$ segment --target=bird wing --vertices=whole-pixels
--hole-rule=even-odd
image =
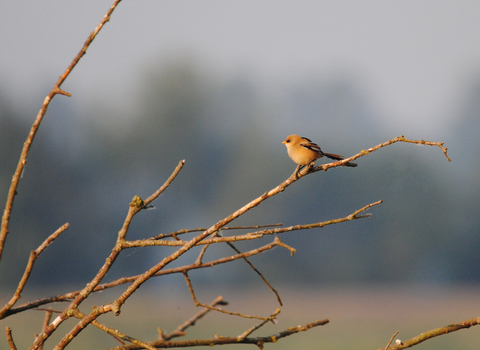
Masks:
[[[310,139],[303,137],[301,138],[303,139],[300,145],[305,148],[321,154],[323,154],[322,150],[321,149],[317,144],[312,142]]]

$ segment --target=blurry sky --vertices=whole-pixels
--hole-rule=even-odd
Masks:
[[[102,100],[109,104],[121,106],[138,87],[138,67],[156,61],[168,60],[180,53],[197,57],[199,65],[215,66],[215,75],[228,77],[245,74],[261,86],[282,86],[318,75],[325,78],[344,75],[354,79],[372,103],[380,128],[389,132],[389,136],[416,131],[426,138],[432,138],[448,129],[453,108],[458,104],[472,76],[480,72],[480,1],[319,1],[315,0],[293,1],[234,1],[228,0],[190,1],[178,0],[158,1],[144,0],[128,1],[124,0],[114,13],[112,18],[63,87],[75,97],[70,103],[82,104],[82,97],[89,98],[100,92]],[[45,0],[40,2],[4,1],[0,2],[0,87],[17,107],[21,105],[30,120],[35,115],[41,101],[111,5],[111,0],[86,0],[79,2],[56,0]]]

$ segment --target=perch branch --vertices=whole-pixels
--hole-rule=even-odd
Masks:
[[[397,142],[413,143],[414,144],[421,145],[436,146],[440,148],[449,162],[451,161],[447,154],[447,148],[445,147],[443,142],[437,142],[421,140],[411,140],[407,139],[402,135],[394,138],[378,145],[362,151],[355,155],[344,159],[340,161],[324,164],[317,166],[305,166],[302,170],[297,173],[297,169],[291,176],[290,179],[298,179],[308,174],[313,173],[319,171],[326,171],[330,168],[341,166],[345,165],[347,163],[364,156],[379,149],[390,145]]]

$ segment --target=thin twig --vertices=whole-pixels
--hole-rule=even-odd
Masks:
[[[47,246],[51,244],[55,239],[69,227],[68,222],[58,229],[45,240],[35,251],[31,251],[29,259],[23,275],[15,292],[11,299],[5,305],[0,311],[0,319],[4,318],[7,311],[11,309],[16,302],[18,301],[31,273],[35,261]]]
[[[6,333],[7,341],[11,349],[12,350],[17,350],[16,346],[13,339],[12,332],[11,328],[10,327],[6,327]]]
[[[308,229],[330,225],[366,217],[366,215],[359,216],[358,214],[372,207],[382,203],[382,201],[378,201],[367,205],[342,218],[312,224],[302,225],[298,225],[267,230],[263,230],[240,236],[222,237],[216,237],[199,242],[199,244],[207,244],[235,241],[257,239],[265,235],[277,234],[285,232]],[[198,259],[194,264],[172,269],[166,269],[161,271],[157,271],[153,276],[159,276],[172,273],[180,273],[193,269],[202,268],[224,263],[258,254],[273,248],[274,246],[281,245],[279,241],[245,253],[230,257],[219,259],[211,262],[198,264]],[[12,309],[5,313],[4,317],[29,309],[55,302],[66,301],[77,297],[81,291],[77,291],[61,295],[37,300]],[[94,287],[93,293],[120,285],[133,282],[144,275],[135,275],[137,276],[126,277]],[[149,240],[129,241],[123,243],[123,247],[133,247],[155,245],[163,245],[162,241],[147,239]],[[182,241],[167,241],[176,246],[182,246],[188,242]],[[284,246],[292,252],[292,255],[294,252],[293,248]]]
[[[449,162],[451,161],[447,154],[447,148],[445,147],[443,142],[437,142],[421,140],[413,140],[407,139],[402,135],[370,148],[366,150],[362,150],[357,154],[348,158],[344,158],[343,160],[320,165],[316,166],[306,166],[301,170],[297,172],[298,166],[290,178],[293,180],[297,180],[306,175],[319,171],[326,171],[331,168],[342,166],[354,160],[369,154],[369,153],[373,152],[397,142],[413,143],[414,144],[421,145],[436,146],[440,148]]]
[[[163,185],[154,193],[146,199],[145,199],[144,203],[144,207],[147,206],[169,187],[172,182],[176,177],[182,168],[185,162],[185,160],[181,160],[177,166],[174,171]]]
[[[194,229],[183,229],[173,232],[166,234],[161,234],[148,239],[162,239],[168,237],[174,237],[178,235],[183,234],[195,232],[202,232],[208,229],[206,228],[198,228]],[[220,228],[219,231],[228,230],[252,229],[281,226],[284,225],[281,223],[275,223],[277,224],[256,225],[246,226],[242,226],[224,227]]]
[[[109,256],[92,281],[81,291],[64,311],[57,318],[58,322],[54,322],[48,326],[36,340],[31,350],[35,349],[44,342],[46,338],[54,332],[62,322],[69,318],[72,310],[77,310],[78,306],[90,295],[108,272],[121,251],[124,249],[125,237],[127,233],[134,216],[148,204],[156,198],[168,187],[178,174],[183,167],[184,161],[180,161],[172,174],[160,188],[144,202],[141,198],[135,195],[129,206],[126,218],[121,229],[118,234],[117,242]],[[56,346],[54,350],[60,350],[69,344],[71,340],[83,330],[89,323],[93,321],[102,314],[113,311],[117,316],[119,313],[119,304],[113,302],[111,305],[96,309],[86,317],[65,336]]]
[[[251,268],[255,273],[257,273],[262,280],[269,288],[275,295],[280,306],[283,306],[280,296],[276,289],[274,288],[273,287],[263,275],[250,261],[247,257],[243,256],[242,258]],[[228,245],[238,254],[242,254],[241,251],[236,248],[231,242],[227,242],[227,246]]]
[[[372,207],[384,202],[380,200],[367,205],[342,218],[334,219],[316,223],[283,227],[272,229],[266,229],[259,231],[251,232],[244,235],[232,236],[225,237],[218,235],[200,241],[197,245],[208,245],[216,243],[224,243],[258,239],[265,235],[269,235],[306,229],[319,228],[330,225],[353,220],[370,217],[372,214],[359,215],[360,213],[365,211]],[[182,246],[188,244],[188,241],[180,240],[170,240],[166,241],[162,240],[157,240],[147,239],[143,240],[129,241],[125,242],[126,247],[162,246]]]
[[[195,262],[196,265],[198,265],[202,264],[202,260],[204,255],[206,252],[206,251],[210,245],[207,244],[203,246],[200,253],[199,254]]]
[[[67,68],[65,72],[61,75],[52,89],[45,99],[30,130],[29,134],[24,144],[17,167],[12,179],[2,219],[0,231],[0,260],[1,260],[3,249],[7,235],[9,231],[9,222],[12,209],[19,182],[27,160],[27,158],[31,145],[51,101],[57,93],[71,97],[70,93],[63,91],[60,87],[73,69],[85,53],[96,36],[103,27],[109,20],[112,13],[121,0],[116,0],[109,10],[95,30],[90,34],[80,51]]]
[[[42,331],[44,331],[46,327],[47,327],[50,322],[51,317],[52,313],[52,310],[46,310],[44,320],[42,326]],[[42,350],[44,344],[42,344],[39,348],[39,350]],[[35,336],[38,337],[38,335]]]
[[[120,341],[124,346],[125,344],[121,341],[123,340],[150,350],[157,350],[156,348],[144,342],[127,335],[117,330],[107,326],[95,320],[91,322],[92,325],[114,337],[116,339]],[[77,318],[82,320],[88,316],[84,314],[77,310],[73,311],[73,316]]]
[[[307,331],[312,328],[325,325],[330,321],[326,318],[325,320],[317,321],[307,324],[289,328],[285,330],[270,336],[253,338],[245,338],[240,340],[236,337],[216,337],[212,339],[206,339],[196,340],[196,339],[181,341],[163,341],[159,340],[149,343],[149,344],[158,348],[194,347],[195,346],[209,346],[231,344],[253,344],[263,349],[263,345],[266,343],[274,343],[283,338],[300,332]],[[133,345],[114,348],[117,350],[136,350],[141,349],[140,347]]]
[[[230,315],[237,316],[245,318],[254,319],[258,319],[266,321],[269,321],[273,319],[270,317],[262,317],[254,315],[247,315],[239,313],[223,310],[223,309],[208,305],[200,302],[196,299],[193,287],[187,273],[185,271],[183,274],[185,278],[188,287],[190,291],[191,295],[196,307],[200,306],[209,309]]]
[[[262,322],[255,326],[245,331],[245,332],[238,336],[236,338],[240,341],[244,339],[251,334],[256,330],[260,328],[268,322],[270,321],[262,321]],[[270,317],[273,318],[277,318],[275,317],[279,314],[281,310],[279,309],[278,309],[273,313],[272,313]]]
[[[385,350],[387,350],[396,336],[398,335],[399,331],[396,331],[392,336],[391,338],[384,349]]]
[[[136,214],[147,206],[169,187],[172,182],[177,176],[183,167],[185,160],[181,160],[176,167],[172,173],[162,186],[155,192],[144,201],[140,197],[135,195],[130,205],[130,209],[122,227],[118,234],[118,243],[124,243],[126,235],[130,226],[131,222]]]
[[[185,335],[185,330],[191,326],[194,326],[197,321],[202,318],[208,313],[213,310],[205,308],[179,326],[173,331],[165,335],[162,334],[162,340],[167,341],[173,338]],[[222,296],[218,296],[209,306],[214,307],[217,305],[228,305],[228,302],[224,301]]]
[[[260,254],[277,246],[281,246],[281,242],[275,241],[263,246],[241,254],[222,258],[198,265],[196,263],[175,268],[161,270],[154,275],[155,277],[169,274],[178,273],[195,269],[208,268],[217,265],[226,263],[240,259],[244,256],[251,256]],[[39,299],[19,306],[17,308],[13,308],[6,313],[7,316],[31,309],[38,308],[38,306],[44,305],[56,302],[62,302],[69,301],[79,295],[83,291],[81,290],[68,293],[62,295]],[[126,277],[99,285],[95,288],[93,292],[97,292],[135,281],[143,275],[138,275],[134,276]]]
[[[409,348],[421,343],[429,339],[442,335],[457,331],[462,329],[466,329],[480,324],[480,316],[472,319],[453,324],[448,325],[444,327],[437,328],[423,333],[417,336],[392,346],[389,350],[397,350]]]

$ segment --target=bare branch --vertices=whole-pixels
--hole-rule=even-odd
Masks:
[[[325,226],[358,219],[371,217],[371,214],[357,215],[367,210],[372,207],[383,203],[383,200],[378,201],[367,205],[342,218],[304,225],[299,225],[270,229],[266,229],[259,231],[248,233],[244,235],[232,236],[227,237],[221,236],[214,237],[202,240],[196,245],[207,245],[217,243],[224,243],[258,239],[266,235],[276,234],[293,231],[324,227]],[[181,246],[185,245],[189,242],[178,239],[174,241],[172,240],[165,241],[161,240],[145,239],[147,240],[125,241],[125,247],[161,246]]]
[[[43,250],[51,244],[52,244],[55,239],[62,233],[69,228],[69,224],[67,223],[66,223],[59,228],[46,239],[35,251],[38,257]]]
[[[154,193],[144,201],[144,206],[148,205],[153,201],[162,193],[168,188],[183,167],[185,160],[181,160],[173,172],[164,184]]]
[[[205,308],[185,322],[177,327],[175,330],[165,335],[161,331],[162,336],[160,340],[166,341],[171,339],[175,337],[183,336],[186,334],[185,331],[188,328],[195,325],[196,321],[204,317],[208,313],[213,310],[209,308]],[[224,301],[222,296],[218,296],[209,306],[214,307],[217,305],[228,305],[228,302]]]
[[[53,323],[48,326],[36,339],[35,343],[31,349],[37,349],[55,330],[65,320],[72,316],[72,312],[76,311],[78,307],[95,289],[107,273],[120,253],[124,248],[125,237],[133,217],[147,204],[137,196],[135,196],[130,204],[127,216],[121,229],[118,234],[117,242],[110,255],[104,264],[97,273],[93,280],[82,290],[76,295],[74,300],[70,304],[56,319]],[[86,317],[63,338],[61,342],[57,345],[56,349],[62,349],[91,322],[104,313],[114,311],[117,315],[119,312],[119,305],[114,303],[110,305],[98,308],[87,317]],[[184,161],[181,161],[175,169],[171,176],[167,180],[153,195],[148,198],[149,203],[159,196],[170,184],[179,172],[183,166]]]
[[[127,214],[127,216],[121,229],[118,234],[118,239],[117,243],[124,242],[127,233],[134,216],[141,210],[147,206],[161,194],[172,182],[176,177],[180,171],[183,167],[185,160],[181,160],[170,176],[160,188],[154,193],[144,201],[140,197],[135,195],[130,205],[130,209]]]
[[[262,253],[275,247],[276,246],[281,246],[281,242],[275,241],[262,247],[237,255],[219,259],[198,265],[196,263],[176,268],[166,269],[159,271],[154,275],[155,277],[174,273],[184,273],[182,272],[195,269],[206,268],[240,259],[244,256],[248,257],[251,256]],[[7,316],[27,310],[36,308],[39,306],[57,302],[63,302],[68,301],[78,296],[82,291],[80,290],[62,295],[45,298],[30,302],[15,308],[13,308],[6,313]],[[99,285],[94,289],[94,292],[102,291],[120,285],[133,282],[143,275],[135,275],[137,276],[126,277],[107,283]]]
[[[15,292],[13,296],[10,300],[0,311],[0,319],[4,318],[7,311],[11,309],[16,302],[18,301],[31,273],[35,261],[44,249],[49,245],[62,233],[69,227],[68,222],[58,229],[52,234],[34,251],[30,251],[30,257],[23,275]]]
[[[192,347],[197,346],[209,346],[231,344],[251,344],[256,345],[262,349],[265,343],[274,343],[283,338],[297,333],[309,330],[309,329],[327,324],[330,320],[326,319],[325,320],[317,321],[307,324],[289,328],[288,329],[267,337],[245,338],[240,340],[236,337],[216,337],[212,339],[208,339],[196,340],[196,339],[181,341],[163,341],[159,340],[149,343],[149,344],[158,348]],[[129,346],[114,348],[118,350],[134,350],[141,349],[140,347],[133,345],[129,345]]]
[[[206,228],[198,228],[194,229],[184,229],[180,230],[167,234],[161,234],[148,239],[162,239],[168,237],[174,237],[178,235],[183,234],[195,232],[202,232],[208,229]],[[249,229],[256,229],[260,228],[269,227],[281,226],[284,224],[280,223],[276,223],[278,224],[257,225],[251,226],[242,226],[224,227],[220,228],[219,231],[228,230]]]
[[[101,315],[112,311],[112,305],[105,305],[100,307],[94,307],[92,312],[86,316],[80,313],[81,316],[81,320],[70,332],[65,335],[62,339],[54,348],[54,350],[59,350],[63,349],[84,329],[90,324],[94,322]],[[67,309],[68,317],[76,317],[79,313],[78,309],[76,307],[72,307]],[[56,318],[52,324],[56,324],[58,319],[58,323],[61,323],[63,314],[66,312],[64,311],[61,315]],[[36,339],[40,338],[40,336]],[[50,325],[47,329],[51,326]]]
[[[247,336],[251,334],[256,330],[260,328],[268,322],[270,321],[262,321],[262,322],[255,326],[249,329],[237,337],[238,340],[242,340],[246,338]],[[281,310],[279,309],[278,309],[273,313],[272,313],[270,317],[273,319],[279,314]]]
[[[12,332],[11,328],[7,327],[6,328],[6,335],[8,343],[11,349],[12,350],[17,350],[16,346],[13,339]]]
[[[227,311],[217,307],[208,305],[200,302],[196,299],[193,287],[187,273],[185,271],[183,274],[185,278],[188,287],[190,291],[191,295],[196,307],[200,306],[209,309],[230,315],[239,316],[239,317],[248,318],[258,319],[266,321],[272,320],[272,318],[268,317],[263,317],[252,315],[247,315],[239,313]]]
[[[156,348],[144,342],[127,335],[119,331],[107,326],[102,324],[94,319],[91,324],[101,330],[111,335],[122,343],[122,345],[125,345],[121,340],[127,341],[131,343],[142,347],[146,349],[153,350],[157,350]],[[84,314],[77,310],[73,313],[74,317],[82,320],[88,316]]]
[[[243,256],[242,259],[250,266],[253,271],[259,275],[259,276],[263,281],[275,295],[280,306],[283,306],[280,296],[276,289],[275,290],[263,275],[250,261],[247,257]],[[241,254],[241,251],[236,248],[231,242],[227,242],[227,243],[237,254]]]
[[[451,161],[447,154],[447,148],[443,146],[445,144],[442,142],[438,142],[419,140],[412,140],[406,139],[403,135],[387,141],[378,145],[362,151],[355,155],[344,159],[340,161],[324,164],[317,166],[306,166],[300,171],[298,171],[298,166],[295,172],[291,175],[290,179],[297,180],[306,175],[312,173],[319,171],[326,171],[331,168],[342,166],[354,160],[369,154],[369,153],[373,152],[397,142],[413,143],[414,144],[421,145],[436,146],[440,148],[449,162]]]
[[[480,324],[480,316],[472,319],[449,325],[428,331],[421,334],[408,340],[399,342],[400,343],[388,348],[390,350],[397,350],[409,348],[421,343],[429,339],[442,335],[457,331],[463,329],[467,329],[473,326]]]
[[[7,235],[9,231],[9,223],[14,201],[21,175],[25,166],[31,145],[51,101],[56,94],[71,96],[70,94],[60,89],[60,87],[81,58],[86,53],[87,49],[95,38],[98,33],[109,20],[112,13],[121,0],[115,0],[113,4],[98,26],[89,36],[81,50],[70,64],[66,70],[59,78],[57,82],[45,99],[32,126],[28,136],[24,144],[16,170],[13,176],[4,211],[0,231],[0,260],[1,260],[3,249]]]
[[[45,313],[44,321],[42,327],[42,331],[44,331],[50,322],[51,317],[52,313],[52,310],[46,310]],[[39,350],[42,350],[44,344],[42,344],[39,348]],[[36,337],[38,337],[37,333],[35,336]]]
[[[398,335],[399,331],[396,331],[392,336],[391,338],[384,349],[385,350],[387,350],[396,336]]]

